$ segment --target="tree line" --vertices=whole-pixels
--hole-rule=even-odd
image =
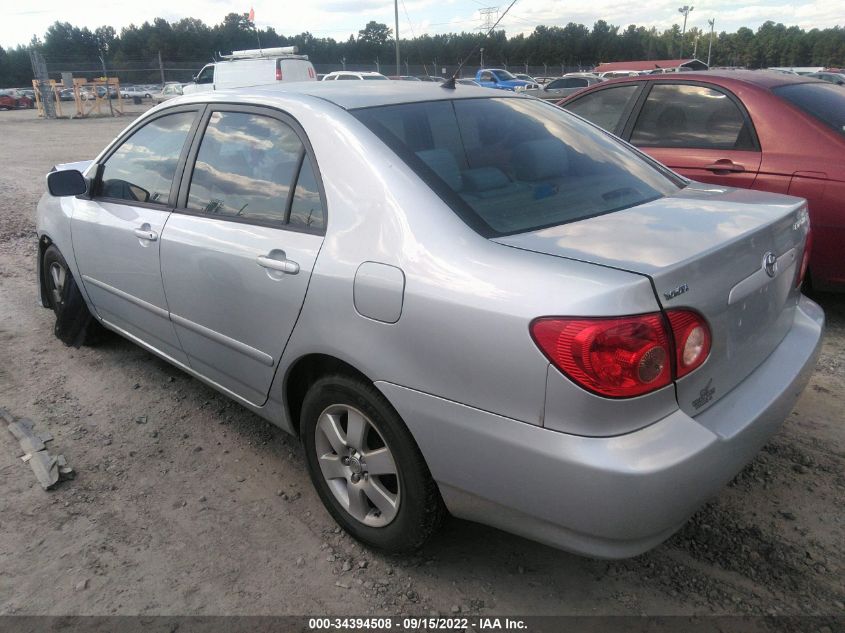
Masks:
[[[192,17],[170,22],[162,18],[121,29],[119,33],[109,25],[92,30],[56,21],[41,38],[6,50],[0,47],[0,86],[24,86],[32,80],[29,52],[34,46],[45,56],[51,76],[57,78],[61,70],[97,70],[101,55],[110,69],[149,68],[160,56],[171,66],[187,65],[198,70],[201,65],[213,60],[218,53],[261,47],[296,46],[316,64],[337,66],[380,63],[391,70],[395,52],[391,28],[374,20],[346,40],[317,37],[308,32],[290,36],[277,33],[273,26],[257,30],[246,14],[229,13],[220,24],[210,25]],[[623,29],[599,19],[591,28],[572,22],[563,27],[538,25],[532,33],[508,37],[503,29],[486,36],[477,32],[428,35],[400,41],[402,63],[432,68],[457,64],[476,47],[483,47],[485,65],[572,67],[590,68],[599,62],[679,58],[682,44],[681,28],[677,25],[662,31],[632,24]],[[756,68],[774,66],[845,66],[845,27],[806,30],[769,21],[754,31],[743,26],[734,33],[720,32],[713,35],[711,65]],[[684,56],[706,60],[711,34],[693,26],[683,36]],[[479,66],[478,52],[473,60],[466,60],[470,69]]]

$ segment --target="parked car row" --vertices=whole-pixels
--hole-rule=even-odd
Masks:
[[[16,89],[4,89],[0,91],[0,110],[7,110],[25,108],[34,108],[34,93],[30,96],[23,91]]]

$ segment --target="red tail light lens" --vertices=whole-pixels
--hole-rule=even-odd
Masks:
[[[573,318],[545,317],[534,320],[530,327],[531,335],[540,349],[557,368],[582,387],[605,397],[624,398],[639,396],[669,385],[674,378],[679,378],[695,370],[707,359],[711,346],[711,334],[705,319],[695,312],[686,310],[667,311],[668,324],[661,313],[612,318]],[[674,372],[671,364],[674,356]]]
[[[581,386],[602,396],[618,398],[633,397],[661,388],[671,383],[671,350],[669,336],[660,313],[617,318],[570,319],[553,317],[536,319],[529,327],[536,344],[556,367]]]
[[[797,280],[796,287],[801,287],[805,279],[808,270],[810,257],[812,248],[812,230],[809,230],[807,234],[803,256]]]
[[[684,310],[671,310],[666,313],[671,326],[674,342],[676,366],[676,378],[680,378],[696,369],[705,361],[709,354],[711,345],[711,337],[709,328],[703,318],[695,312]]]
[[[277,64],[275,80],[280,81],[283,79],[282,72],[280,65],[278,65]]]

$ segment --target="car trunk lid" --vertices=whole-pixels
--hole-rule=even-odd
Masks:
[[[693,309],[705,317],[712,331],[712,349],[707,361],[695,371],[675,382],[680,408],[692,416],[702,412],[742,381],[771,353],[789,330],[800,293],[795,287],[809,221],[803,199],[693,183],[677,194],[624,210],[532,232],[498,238],[497,242],[513,247],[603,265],[649,276],[662,309]]]

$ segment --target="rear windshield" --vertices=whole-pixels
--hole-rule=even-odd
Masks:
[[[828,83],[803,83],[801,84],[791,84],[773,88],[773,92],[780,97],[788,101],[822,122],[835,129],[845,136],[845,87],[838,86]]]
[[[611,136],[559,108],[533,99],[505,98],[478,98],[384,106],[357,110],[352,113],[389,146],[410,167],[470,226],[486,237],[504,236],[571,222],[644,203],[676,192],[683,182]]]

